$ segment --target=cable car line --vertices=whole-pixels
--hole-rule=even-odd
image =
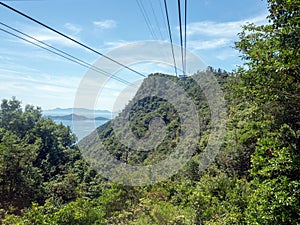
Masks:
[[[169,17],[168,12],[167,4],[166,0],[164,0],[165,11],[167,20],[168,29],[169,37],[171,45],[172,54],[173,58],[174,68],[176,76],[178,76],[176,62],[174,52],[174,50],[172,36],[170,25]]]
[[[162,4],[160,0],[158,0],[161,14],[163,18],[164,24],[167,31],[168,29],[168,28],[165,18],[165,14],[163,9]]]
[[[121,63],[117,61],[90,47],[85,44],[82,43],[55,29],[43,23],[36,19],[35,19],[24,13],[19,11],[16,9],[2,2],[0,2],[1,5],[30,20],[50,30],[79,45],[101,56],[123,67],[139,75],[140,76],[145,77],[147,76],[143,74]]]
[[[158,39],[155,32],[154,31],[151,25],[151,23],[146,11],[143,5],[142,1],[138,0],[136,0],[138,6],[146,23],[147,26],[153,38],[154,39],[158,40]]]
[[[184,26],[184,65],[183,72],[184,70],[184,75],[186,75],[186,60],[187,44],[187,0],[185,0],[185,11]]]
[[[152,0],[149,0],[152,13],[155,20],[156,25],[160,35],[161,39],[161,40],[165,40],[164,39],[160,26],[155,12],[152,2]]]
[[[35,38],[7,25],[1,22],[0,23],[0,24],[9,28],[13,30],[42,44],[50,48],[47,48],[34,42],[20,36],[4,29],[0,28],[0,30],[8,34],[38,47],[45,50],[50,52],[63,58],[80,65],[89,69],[91,69],[103,75],[116,80],[124,84],[133,86],[134,84],[131,83],[125,80],[107,72],[84,61],[77,58],[73,56],[46,43],[38,40]]]
[[[181,4],[180,0],[178,0],[178,14],[179,24],[180,32],[179,30],[180,34],[180,39],[181,53],[182,67],[182,71],[184,71],[184,60],[183,45],[182,29],[182,23],[181,19],[182,21],[181,14]],[[185,75],[184,73],[183,75]]]

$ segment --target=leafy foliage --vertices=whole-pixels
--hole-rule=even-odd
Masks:
[[[72,200],[78,197],[80,186],[88,176],[95,176],[88,171],[88,166],[83,160],[80,153],[75,144],[75,136],[70,133],[70,128],[61,125],[56,125],[52,120],[41,117],[41,109],[30,106],[26,106],[24,112],[21,107],[21,102],[14,98],[11,100],[3,100],[1,105],[0,116],[0,191],[1,195],[0,206],[9,212],[18,212],[22,209],[30,206],[32,202],[42,203],[48,198],[59,198],[64,202]]]

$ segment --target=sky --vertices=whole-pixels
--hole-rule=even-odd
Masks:
[[[159,41],[169,45],[169,37],[164,10],[163,0],[90,0],[86,1],[82,0],[19,0],[17,1],[1,1],[6,4],[42,22],[108,56],[118,58],[125,46],[129,51],[124,62],[129,62],[128,66],[141,73],[147,75],[154,72],[174,73],[171,65],[166,66],[160,63],[146,62],[133,63],[128,58],[133,57],[137,54],[142,54],[143,48],[138,53],[130,51],[132,44],[149,41]],[[91,70],[8,34],[0,30],[0,99],[8,99],[14,96],[24,104],[30,104],[42,107],[42,109],[67,108],[77,106],[86,106],[76,104],[76,94],[80,86],[84,83],[83,78]],[[204,64],[229,71],[236,69],[238,65],[242,65],[239,52],[234,47],[234,42],[238,40],[237,33],[241,31],[241,26],[247,23],[263,24],[267,23],[266,17],[268,13],[266,1],[258,0],[188,0],[187,15],[187,50],[199,57]],[[19,15],[0,5],[0,28],[13,32],[2,24],[8,25],[73,56],[87,63],[101,66],[101,69],[108,65],[100,56],[41,26]],[[117,97],[124,94],[123,90],[129,86],[114,79],[106,77],[98,73],[99,76],[103,76],[99,90],[94,108],[112,110]],[[172,37],[174,45],[180,45],[177,0],[167,0]],[[114,75],[130,83],[141,83],[143,78],[125,69],[120,69],[116,66],[116,71],[111,70]],[[179,51],[175,51],[176,64],[180,67],[181,56]],[[166,55],[172,60],[171,47]],[[99,59],[103,64],[97,64]],[[160,51],[160,48],[152,50]],[[129,94],[128,99],[133,96]],[[30,40],[27,36],[25,40]]]

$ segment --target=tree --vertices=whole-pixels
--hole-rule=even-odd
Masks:
[[[275,116],[278,123],[277,129],[285,122],[296,129],[300,129],[300,122],[299,118],[300,112],[300,55],[299,41],[300,35],[300,4],[299,0],[292,1],[288,0],[268,0],[270,14],[268,17],[271,23],[267,25],[257,26],[252,24],[245,26],[243,31],[239,35],[240,40],[236,44],[246,62],[247,69],[240,69],[239,74],[240,84],[239,97],[252,101],[259,105],[267,112]]]
[[[32,202],[42,203],[48,198],[59,199],[58,201],[67,202],[74,199],[79,196],[85,194],[80,189],[87,186],[83,183],[92,181],[95,175],[83,159],[79,150],[75,144],[76,138],[71,132],[70,128],[60,124],[56,124],[50,119],[43,118],[39,107],[35,107],[28,105],[23,110],[20,102],[15,97],[10,100],[3,99],[0,110],[0,192],[1,196],[0,203],[0,207],[10,213],[19,213],[21,209],[25,208],[30,206]]]
[[[37,107],[37,109],[30,105],[26,105],[24,111],[23,111],[21,106],[21,102],[14,97],[11,100],[3,99],[1,104],[0,113],[0,127],[7,130],[16,135],[21,139],[25,137],[33,128],[38,120],[41,119],[42,114],[41,113],[41,108]]]
[[[1,129],[0,132],[0,182],[0,189],[1,197],[0,206],[6,210],[17,210],[31,205],[31,201],[35,200],[37,201],[41,199],[43,194],[42,187],[42,178],[40,169],[33,166],[34,159],[35,161],[40,144],[39,140],[32,144],[23,143],[17,136]]]
[[[252,192],[246,212],[246,223],[251,224],[299,224],[299,170],[299,147],[300,111],[300,50],[299,46],[300,32],[300,0],[268,0],[270,14],[268,17],[271,24],[256,26],[252,24],[245,26],[239,36],[240,40],[236,44],[237,48],[241,51],[246,62],[246,68],[241,68],[238,73],[238,83],[236,92],[238,97],[252,106],[260,108],[260,119],[257,120],[256,124],[269,129],[263,129],[261,134],[251,141],[256,146],[251,159],[252,167],[250,171]]]
[[[250,201],[246,213],[248,224],[300,224],[300,218],[299,210],[300,204],[300,193],[299,188],[300,184],[299,175],[300,174],[299,133],[294,132],[289,126],[283,125],[279,132],[268,138],[263,138],[258,141],[256,150],[252,157],[252,163],[253,167],[250,171],[250,173],[253,177],[253,181],[251,183],[253,191],[254,190],[250,197]]]

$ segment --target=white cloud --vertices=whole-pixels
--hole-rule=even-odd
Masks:
[[[35,88],[38,90],[45,91],[49,93],[52,93],[57,95],[58,94],[62,94],[71,92],[75,92],[76,88],[75,90],[71,88],[61,87],[61,86],[45,85],[40,85]]]
[[[49,43],[63,45],[71,47],[71,46],[73,47],[78,46],[75,43],[61,36],[51,33],[46,30],[43,32],[37,33],[34,35],[33,35],[37,40],[47,42]]]
[[[233,58],[237,59],[239,55],[238,51],[234,51],[231,49],[223,49],[217,52],[219,53],[216,54],[216,58],[222,61],[224,61],[230,59],[235,59]]]
[[[49,43],[47,44],[56,45],[60,45],[70,47],[80,47],[75,43],[68,39],[46,28],[44,28],[39,26],[25,25],[21,25],[23,26],[19,29],[21,30],[25,33],[31,36],[40,41],[43,41]],[[78,33],[75,33],[75,31],[78,32],[80,28],[72,24],[68,23],[67,23],[63,26],[73,32],[73,34],[68,36],[79,41],[80,41],[80,38],[78,37]],[[25,39],[35,42],[32,39],[25,37]]]
[[[187,25],[187,34],[189,37],[188,46],[192,51],[207,50],[217,51],[222,48],[229,48],[234,47],[234,43],[237,39],[237,34],[242,31],[242,26],[248,23],[253,23],[257,25],[267,24],[268,22],[266,18],[267,14],[261,14],[251,18],[234,21],[226,22],[204,21],[199,22],[191,23]],[[218,52],[216,52],[214,56],[220,60],[224,60],[225,56],[218,57]],[[234,51],[232,48],[230,51]]]
[[[53,108],[61,106],[71,107],[74,101],[74,97],[77,89],[77,87],[80,81],[80,77],[76,77],[69,75],[56,75],[44,74],[40,71],[32,72],[34,71],[25,71],[22,73],[19,72],[19,68],[17,68],[17,71],[9,70],[4,70],[0,69],[0,77],[1,81],[0,90],[0,94],[1,98],[11,98],[11,96],[15,96],[19,99],[25,104],[31,104],[41,106],[44,108]]]
[[[125,40],[120,40],[118,41],[114,41],[106,42],[104,43],[105,47],[109,47],[107,48],[112,49],[122,47],[128,44],[133,43],[135,42],[123,41]]]
[[[94,21],[93,24],[97,27],[103,29],[108,29],[115,28],[117,26],[117,22],[113,20],[104,20],[100,21]]]
[[[241,31],[241,27],[247,23],[253,23],[258,25],[265,24],[267,23],[266,14],[262,14],[252,18],[237,21],[225,22],[220,22],[220,23],[212,21],[204,21],[193,23],[188,24],[187,27],[187,35],[191,36],[194,35],[198,35],[217,36],[224,36],[228,37],[230,36],[234,36]]]
[[[77,34],[81,32],[82,30],[82,28],[74,24],[68,22],[67,24],[66,22],[64,26],[69,30],[72,32],[74,33],[72,34]]]
[[[212,49],[219,48],[230,45],[231,42],[232,44],[232,40],[231,40],[227,38],[221,38],[217,39],[207,40],[202,41],[202,40],[193,41],[189,41],[188,43],[188,47],[194,50],[199,50]]]

